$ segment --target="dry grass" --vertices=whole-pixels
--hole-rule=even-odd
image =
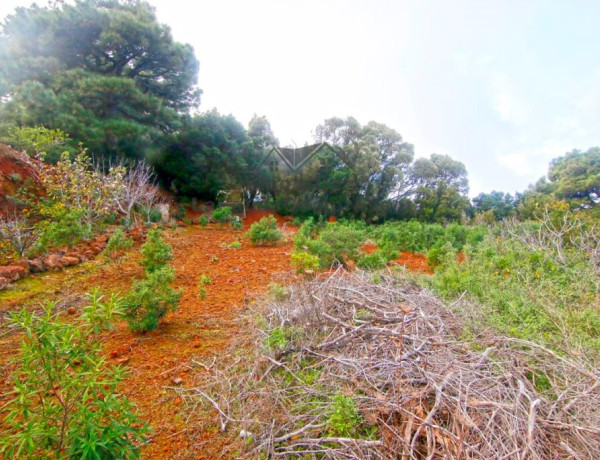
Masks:
[[[600,371],[589,362],[560,356],[550,350],[526,341],[483,334],[473,340],[460,339],[463,328],[461,318],[423,289],[387,274],[374,284],[371,274],[337,272],[326,278],[288,287],[289,298],[266,301],[261,310],[265,323],[250,330],[256,354],[245,355],[226,363],[219,360],[196,362],[199,380],[195,388],[176,388],[190,409],[188,422],[214,426],[215,418],[196,420],[197,408],[204,406],[213,410],[221,429],[230,434],[230,443],[221,454],[226,457],[260,458],[461,459],[594,459],[600,451]],[[338,395],[351,399],[360,413],[357,419],[350,409],[346,415],[350,427],[340,427],[340,421],[333,416]]]

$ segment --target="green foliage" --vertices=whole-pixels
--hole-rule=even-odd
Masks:
[[[212,219],[216,222],[220,224],[228,223],[231,220],[232,216],[232,210],[229,206],[226,206],[215,209],[212,214]]]
[[[277,227],[277,221],[275,217],[271,215],[261,218],[260,221],[253,223],[246,235],[253,245],[266,246],[273,246],[284,237]]]
[[[242,229],[243,225],[243,219],[238,216],[233,216],[233,217],[230,222],[231,227],[236,231],[238,231]]]
[[[133,244],[133,240],[131,237],[127,237],[121,229],[117,229],[112,235],[109,239],[105,248],[103,252],[107,259],[113,259],[117,257],[118,253],[127,249],[131,248]]]
[[[358,266],[364,269],[371,270],[377,270],[384,269],[387,265],[388,260],[384,256],[380,251],[375,251],[370,254],[366,255],[359,260]]]
[[[124,311],[121,299],[113,294],[105,301],[103,301],[104,297],[100,293],[99,289],[95,288],[87,296],[88,305],[83,308],[82,317],[93,333],[97,335],[103,330],[111,331],[116,329],[113,323],[114,318],[124,316]]]
[[[64,212],[53,213],[53,220],[46,220],[42,221],[37,224],[40,231],[40,237],[33,251],[35,253],[44,252],[51,248],[57,248],[63,246],[72,246],[83,240],[89,239],[92,235],[88,227],[82,222],[81,213],[76,211]]]
[[[283,349],[289,344],[289,339],[284,329],[280,327],[277,327],[270,330],[265,342],[268,349],[276,351]]]
[[[297,273],[309,273],[314,272],[319,269],[320,265],[320,261],[318,256],[308,253],[304,251],[294,251],[291,255],[291,262],[294,267],[296,267]]]
[[[138,332],[143,332],[155,330],[158,326],[160,319],[170,312],[176,311],[182,292],[174,290],[171,285],[175,278],[175,273],[173,267],[164,265],[159,268],[147,272],[146,278],[140,281],[135,282],[132,291],[125,297],[124,302],[125,316],[129,323],[131,330]]]
[[[147,241],[142,246],[141,250],[142,258],[140,263],[146,270],[149,273],[159,270],[167,264],[172,258],[172,248],[163,240],[161,231],[158,227],[148,232]]]
[[[5,130],[4,134],[0,135],[0,140],[5,143],[10,145],[15,149],[20,151],[25,150],[30,155],[34,156],[43,155],[48,159],[48,152],[51,152],[50,159],[58,157],[57,149],[69,140],[69,135],[57,129],[47,129],[42,126],[28,127],[22,127],[8,126]]]
[[[148,221],[151,223],[155,223],[160,222],[161,218],[162,220],[162,215],[159,209],[155,208],[151,208],[151,209],[148,216]]]
[[[359,248],[366,239],[366,235],[362,228],[357,228],[351,224],[333,223],[329,223],[320,232],[317,240],[308,241],[307,246],[308,252],[318,256],[322,266],[329,266],[336,261],[343,264],[347,263],[350,259],[356,261],[360,259]]]
[[[49,128],[59,127],[70,134],[73,139],[84,142],[98,155],[108,158],[120,156],[142,158],[156,154],[162,146],[166,133],[178,127],[178,112],[198,105],[200,91],[195,88],[198,69],[198,63],[190,46],[174,42],[168,27],[157,22],[152,6],[145,1],[127,2],[98,2],[94,0],[83,0],[73,4],[61,3],[51,8],[32,7],[18,9],[3,25],[0,43],[0,59],[7,64],[0,69],[0,93],[3,97],[10,93],[10,99],[0,107],[1,118],[8,126],[32,126],[43,125]]]
[[[600,314],[594,304],[600,292],[600,283],[597,272],[598,263],[584,247],[573,246],[573,242],[586,245],[592,241],[585,242],[586,234],[567,214],[566,228],[572,233],[565,233],[548,221],[518,224],[510,223],[495,232],[490,232],[477,247],[467,245],[464,249],[466,258],[461,264],[457,261],[455,249],[449,242],[431,249],[428,255],[431,261],[437,263],[435,274],[429,281],[432,287],[447,300],[454,300],[466,294],[466,298],[478,306],[473,315],[474,327],[493,327],[504,334],[534,341],[562,352],[578,352],[583,349],[596,353],[600,348]]]
[[[210,221],[210,220],[209,216],[205,213],[199,217],[199,225],[203,226],[203,227],[207,226]]]
[[[117,302],[112,299],[105,306],[97,292],[91,295],[92,303],[86,310],[81,323],[64,323],[54,319],[53,304],[48,304],[40,315],[23,310],[13,316],[13,323],[24,330],[25,336],[19,355],[15,360],[18,366],[12,375],[14,386],[2,411],[4,425],[0,440],[0,452],[10,458],[36,458],[131,459],[139,457],[139,448],[148,429],[136,415],[132,404],[116,391],[124,375],[121,369],[107,365],[101,355],[102,345],[94,336],[118,309]]]
[[[269,284],[269,294],[276,300],[282,301],[283,300],[287,299],[287,298],[289,294],[286,288],[280,284],[278,283],[273,282]]]
[[[198,298],[202,300],[206,299],[206,286],[211,284],[212,282],[211,278],[207,275],[202,274],[200,278],[198,288]]]
[[[363,419],[356,405],[355,401],[352,397],[341,394],[338,394],[334,396],[331,406],[331,411],[328,420],[328,427],[329,431],[332,436],[350,437],[354,437]]]
[[[239,241],[234,241],[228,246],[233,249],[238,249],[242,248],[242,243]]]

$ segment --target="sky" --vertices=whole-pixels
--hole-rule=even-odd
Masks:
[[[426,157],[433,153],[446,154],[467,165],[472,196],[497,189],[507,192],[522,191],[546,173],[550,160],[574,149],[584,150],[600,144],[600,40],[597,30],[600,1],[568,0],[433,0],[413,1],[305,0],[301,1],[233,0],[152,0],[159,21],[169,25],[176,40],[192,44],[200,63],[198,86],[204,91],[200,111],[216,108],[221,114],[232,114],[245,126],[254,114],[265,115],[283,146],[312,143],[314,128],[328,118],[354,116],[362,125],[373,119],[396,129],[415,149],[416,157]],[[29,0],[1,0],[0,15],[1,19],[18,7],[30,5]]]

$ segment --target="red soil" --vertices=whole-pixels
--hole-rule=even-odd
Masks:
[[[42,190],[29,164],[35,162],[35,160],[31,160],[25,152],[18,152],[3,144],[0,144],[0,216],[9,214],[18,211],[7,197],[16,194],[19,188],[29,184],[33,186],[32,191],[38,196],[43,195]]]
[[[401,256],[393,261],[393,262],[406,267],[407,270],[417,272],[428,274],[434,274],[428,264],[427,259],[425,254],[408,252],[401,252]]]
[[[111,363],[124,365],[130,373],[120,389],[136,403],[143,417],[150,422],[154,433],[142,452],[144,458],[161,459],[208,459],[219,458],[220,442],[217,432],[205,432],[185,423],[188,411],[174,391],[165,388],[175,386],[174,379],[180,378],[182,387],[191,383],[189,361],[195,357],[214,356],[225,353],[233,337],[241,333],[235,324],[240,311],[256,296],[265,291],[271,281],[285,282],[292,274],[289,255],[292,246],[289,241],[277,247],[252,247],[247,240],[242,239],[242,249],[230,249],[229,244],[242,236],[240,232],[210,227],[192,226],[165,232],[165,237],[173,247],[174,257],[172,262],[177,274],[176,287],[184,290],[178,311],[166,317],[157,331],[142,335],[130,332],[125,323],[119,324],[117,331],[103,334],[106,357]],[[89,262],[60,273],[39,274],[58,288],[29,299],[36,302],[83,293],[98,285],[102,292],[126,292],[134,279],[142,276],[142,270],[137,262],[140,248],[131,251],[127,260],[121,263],[104,265],[99,261]],[[0,337],[0,369],[13,356],[21,338],[17,333]],[[23,301],[11,300],[10,291],[2,291],[0,295],[0,319],[5,311],[21,308]],[[8,394],[10,382],[7,377],[12,366],[8,365],[0,379],[0,395]],[[200,275],[208,275],[212,284],[206,285],[206,299],[200,300],[198,294]],[[91,273],[81,279],[81,272],[86,269]],[[0,407],[5,403],[5,399],[0,396]]]

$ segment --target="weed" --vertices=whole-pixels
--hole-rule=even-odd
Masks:
[[[106,259],[117,259],[119,252],[123,251],[132,247],[133,243],[133,238],[127,237],[121,229],[117,229],[109,239],[105,248],[103,254]]]
[[[210,260],[211,263],[218,263],[219,261],[219,257],[216,255],[212,255],[209,260]]]
[[[242,243],[239,241],[234,241],[228,246],[233,249],[238,249],[242,248]]]
[[[314,272],[319,269],[320,265],[320,261],[318,256],[309,253],[304,251],[294,251],[291,256],[291,262],[294,267],[296,267],[297,273],[301,273],[310,274]]]
[[[209,216],[205,213],[199,217],[199,222],[198,220],[199,225],[203,226],[204,227],[208,225],[210,221],[210,220]]]
[[[288,298],[289,294],[286,288],[280,284],[273,282],[269,284],[269,293],[274,299],[279,300],[284,300]]]
[[[328,420],[328,426],[331,436],[353,437],[362,422],[362,417],[356,406],[355,400],[351,397],[340,394],[334,396],[331,406],[330,414]]]

